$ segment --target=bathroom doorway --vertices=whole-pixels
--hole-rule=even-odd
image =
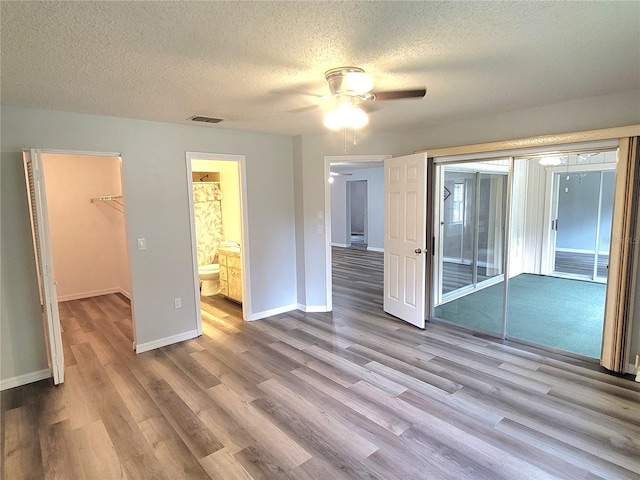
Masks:
[[[243,176],[244,156],[195,153],[187,152],[187,164],[194,273],[196,316],[198,320],[198,332],[202,334],[203,322],[206,329],[206,322],[215,321],[215,317],[222,315],[235,317],[240,321],[246,320],[250,301],[250,294],[247,289],[249,274],[247,266],[246,219],[244,196],[246,182]]]

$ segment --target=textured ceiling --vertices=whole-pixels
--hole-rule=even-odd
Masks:
[[[429,91],[424,99],[377,102],[368,129],[375,131],[399,130],[640,88],[640,2],[187,2],[1,2],[1,98],[2,104],[181,123],[195,114],[225,118],[225,122],[208,127],[288,134],[323,132],[323,110],[329,107],[324,71],[337,66],[358,65],[372,76],[377,91],[426,86]]]

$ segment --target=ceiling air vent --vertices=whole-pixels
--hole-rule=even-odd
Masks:
[[[223,119],[219,118],[218,118],[197,115],[192,117],[189,119],[196,122],[213,123],[219,123],[223,121]]]

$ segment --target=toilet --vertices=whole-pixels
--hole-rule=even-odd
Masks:
[[[208,296],[217,295],[219,292],[219,264],[211,264],[207,265],[198,266],[198,275],[201,282],[201,296]]]

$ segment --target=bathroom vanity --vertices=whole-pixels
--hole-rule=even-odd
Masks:
[[[219,274],[219,284],[220,294],[238,303],[242,303],[242,277],[241,268],[240,247],[220,247],[218,250]]]

